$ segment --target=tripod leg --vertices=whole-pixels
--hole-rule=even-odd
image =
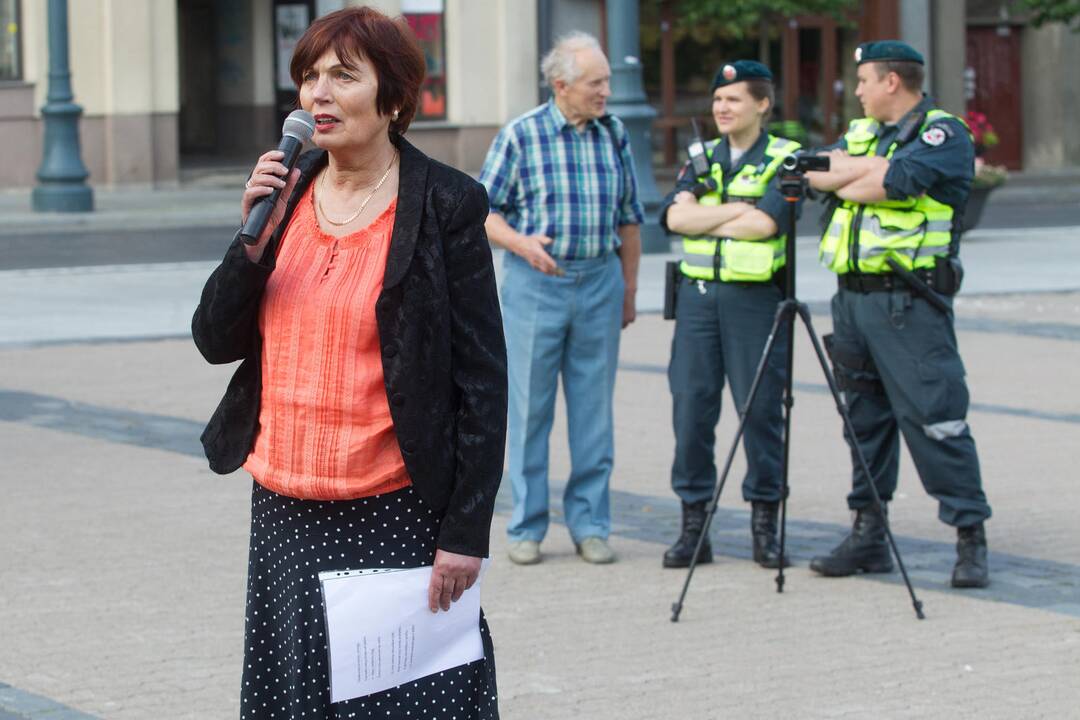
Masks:
[[[784,569],[786,557],[785,542],[786,544],[786,515],[787,501],[789,493],[789,487],[787,483],[786,472],[784,478],[785,481],[782,487],[782,495],[780,511],[779,549],[779,564],[778,573],[776,578],[777,592],[782,594],[785,582]]]
[[[805,325],[838,411],[843,421],[845,430],[853,440],[852,445],[860,467],[868,479],[875,507],[880,510],[883,504],[873,479],[873,475],[859,445],[846,405],[843,400],[811,321],[809,310],[805,304],[798,303],[797,311]],[[915,594],[897,545],[892,533],[887,517],[882,513],[886,536],[901,573],[918,619],[925,619],[922,603]]]
[[[783,402],[784,412],[784,424],[782,454],[781,477],[780,537],[778,570],[775,582],[777,593],[783,592],[785,582],[784,571],[786,556],[786,512],[789,493],[789,465],[792,409],[794,404],[793,389],[794,341],[795,314],[798,310],[797,300],[786,300],[794,306],[790,322],[787,327],[787,352]]]
[[[672,622],[678,622],[691,579],[696,568],[698,555],[708,533],[739,444],[744,432],[748,417],[748,412],[755,398],[780,331],[785,322],[789,338],[792,333],[797,307],[793,300],[779,303],[773,325],[760,359],[743,408],[740,412],[740,421],[734,438],[727,454],[723,470],[718,480],[714,495],[700,535],[689,565],[687,576],[678,600],[672,605]]]

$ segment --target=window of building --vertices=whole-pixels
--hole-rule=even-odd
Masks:
[[[18,0],[0,0],[0,81],[20,80],[22,75],[20,43],[19,4]]]
[[[417,37],[425,56],[426,66],[426,77],[421,89],[420,102],[416,116],[416,120],[446,120],[446,78],[444,4],[443,0],[402,0],[402,13]]]
[[[295,87],[290,74],[290,64],[295,47],[311,22],[310,6],[307,2],[295,3],[282,2],[275,5],[275,44],[277,55],[277,90],[295,94]]]

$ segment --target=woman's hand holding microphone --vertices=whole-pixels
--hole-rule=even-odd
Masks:
[[[291,172],[280,162],[285,154],[279,150],[272,150],[263,154],[259,159],[245,185],[241,206],[241,214],[242,222],[246,222],[253,207],[259,199],[269,195],[277,188],[282,188],[269,219],[256,244],[244,246],[246,253],[253,262],[258,262],[262,256],[269,238],[283,219],[287,203],[300,176],[300,170],[295,168]]]

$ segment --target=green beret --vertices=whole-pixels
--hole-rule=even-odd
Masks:
[[[858,65],[869,62],[902,61],[914,62],[921,65],[925,64],[923,56],[910,45],[901,41],[893,40],[883,40],[885,41],[868,42],[860,44],[855,51],[855,60]]]
[[[717,72],[714,78],[711,90],[714,91],[718,88],[735,83],[753,79],[773,81],[773,76],[770,70],[762,63],[751,60],[738,60],[723,65]]]

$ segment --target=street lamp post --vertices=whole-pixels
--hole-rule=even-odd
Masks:
[[[657,223],[657,213],[661,200],[654,178],[652,167],[651,125],[657,113],[647,102],[643,88],[640,56],[639,23],[639,4],[637,0],[606,0],[608,54],[612,72],[611,93],[608,103],[611,113],[623,121],[628,131],[638,185],[639,198],[644,206],[646,214],[645,224],[641,228],[643,251],[650,253],[664,253],[670,250],[670,242]]]
[[[49,81],[47,101],[42,110],[45,125],[43,158],[37,177],[39,182],[32,193],[32,207],[36,211],[71,212],[87,212],[93,210],[93,191],[85,182],[89,174],[81,159],[78,130],[82,108],[74,103],[70,79],[68,44],[68,0],[48,0]]]

